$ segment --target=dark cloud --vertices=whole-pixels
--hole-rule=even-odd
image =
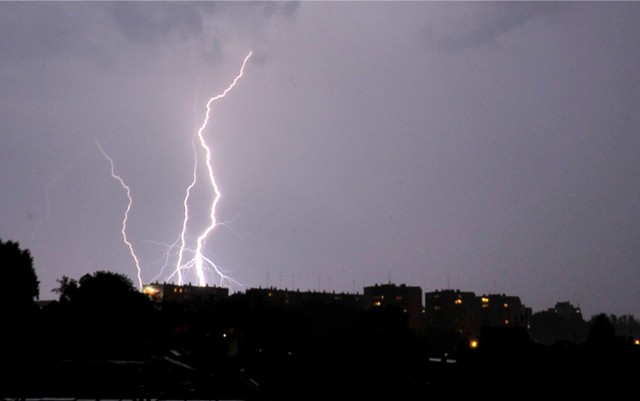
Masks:
[[[132,40],[149,43],[164,39],[168,34],[177,34],[183,37],[196,36],[203,34],[206,28],[206,19],[218,16],[224,18],[230,17],[240,22],[253,15],[268,19],[276,15],[282,15],[286,17],[293,17],[298,9],[298,2],[242,2],[234,4],[226,2],[190,2],[186,5],[182,2],[145,2],[135,3],[112,2],[105,7],[115,25],[124,35]],[[237,30],[241,31],[255,29],[255,24],[248,26],[240,23]]]
[[[500,37],[522,26],[527,22],[542,15],[554,14],[564,8],[559,5],[551,2],[509,2],[505,3],[487,2],[460,4],[446,4],[447,15],[451,15],[450,11],[457,8],[461,12],[454,13],[455,17],[441,20],[429,26],[425,30],[426,37],[429,44],[439,49],[449,51],[457,51],[489,45],[495,45]]]
[[[210,14],[215,13],[219,6],[218,2],[196,2],[187,7],[180,3],[168,2],[132,2],[110,2],[105,7],[106,13],[111,19],[114,26],[124,35],[132,41],[149,43],[164,39],[166,35],[176,33],[183,37],[197,35],[202,33],[205,17]]]
[[[244,36],[259,38],[268,24],[269,19],[279,16],[288,19],[295,17],[298,7],[298,2],[242,2],[238,4],[223,2],[56,2],[11,2],[2,4],[0,16],[0,63],[16,63],[76,56],[92,59],[97,63],[105,63],[116,50],[114,46],[122,47],[128,43],[140,47],[159,46],[192,40],[199,43],[203,58],[208,60],[219,58],[223,41],[235,36]],[[229,31],[230,24],[233,31]]]

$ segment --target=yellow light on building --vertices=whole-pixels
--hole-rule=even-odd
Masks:
[[[153,287],[147,286],[145,288],[144,286],[143,292],[145,295],[152,296],[156,295],[159,291],[159,290]]]
[[[462,304],[462,300],[461,299],[457,299],[453,302],[458,305]]]
[[[482,297],[481,300],[482,303],[489,303],[489,298],[487,297]]]
[[[470,348],[474,349],[478,347],[478,341],[476,340],[471,340],[469,346],[470,344]]]

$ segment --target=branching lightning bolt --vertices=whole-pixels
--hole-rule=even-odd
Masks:
[[[121,231],[123,239],[129,249],[137,270],[137,277],[140,290],[142,290],[142,283],[140,262],[134,250],[132,243],[128,239],[126,232],[129,213],[133,202],[130,189],[125,183],[123,179],[118,175],[115,172],[113,159],[108,156],[98,141],[96,141],[98,147],[105,158],[110,162],[111,172],[111,176],[119,182],[121,186],[125,189],[128,200],[128,204],[122,222],[122,227]]]
[[[223,285],[228,281],[235,282],[208,258],[203,255],[203,248],[210,233],[217,226],[216,208],[220,199],[221,193],[216,182],[211,161],[211,149],[204,137],[204,132],[208,124],[210,118],[212,106],[214,102],[223,98],[232,90],[243,75],[245,66],[252,54],[251,51],[245,58],[238,74],[230,85],[220,94],[209,99],[206,105],[206,112],[204,122],[198,130],[196,134],[200,145],[205,153],[205,161],[210,185],[214,192],[214,197],[211,203],[209,215],[209,224],[198,237],[196,249],[192,250],[194,257],[187,262],[183,264],[184,253],[189,251],[186,247],[186,233],[189,217],[189,211],[188,207],[191,191],[195,186],[197,182],[197,153],[194,164],[193,179],[187,190],[183,203],[184,209],[184,217],[180,239],[180,247],[177,265],[175,274],[177,274],[179,284],[183,284],[183,279],[182,270],[187,268],[194,267],[198,278],[199,285],[203,286],[206,284],[205,271],[205,267],[210,267],[220,278],[220,284]]]
[[[218,224],[216,214],[216,208],[221,196],[213,171],[211,147],[207,144],[204,134],[210,119],[213,102],[223,98],[233,89],[244,74],[245,66],[252,54],[250,51],[244,59],[238,74],[230,85],[220,94],[209,99],[206,105],[206,111],[204,121],[193,137],[194,163],[191,184],[187,187],[183,202],[184,211],[181,231],[179,237],[173,244],[162,244],[167,250],[164,259],[164,264],[156,279],[161,275],[169,260],[177,254],[177,263],[174,272],[167,278],[171,279],[177,275],[178,285],[184,285],[183,270],[195,269],[199,285],[204,287],[207,283],[204,270],[211,271],[221,278],[218,283],[222,286],[234,284],[242,285],[229,276],[209,258],[203,254],[203,248],[210,233]],[[209,209],[209,223],[197,238],[196,249],[187,246],[187,232],[190,215],[189,202],[192,192],[198,182],[198,152],[196,148],[196,141],[205,153],[205,164],[210,185],[214,192],[214,196]],[[111,170],[111,176],[119,182],[126,192],[128,203],[122,222],[122,238],[129,249],[137,270],[137,276],[140,288],[142,291],[142,272],[139,260],[130,241],[127,236],[127,224],[130,211],[133,203],[130,189],[121,177],[115,173],[114,162],[106,153],[100,144],[96,141],[99,148],[105,158],[110,162]],[[188,254],[191,258],[184,258]]]

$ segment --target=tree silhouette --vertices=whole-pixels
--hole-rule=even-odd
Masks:
[[[72,279],[65,275],[63,275],[61,279],[55,280],[59,283],[59,287],[51,290],[59,295],[59,301],[62,303],[66,303],[70,302],[77,292],[78,288],[78,283],[76,280]]]
[[[36,336],[37,331],[38,310],[34,302],[39,297],[39,283],[33,265],[33,260],[28,250],[20,248],[18,242],[0,240],[0,273],[3,279],[3,287],[0,293],[0,353],[3,363],[7,366],[11,366],[11,374],[6,374],[6,369],[3,375],[1,389],[6,383],[16,388],[21,383],[18,379],[28,371],[29,366],[37,355],[38,342]]]
[[[86,356],[112,357],[116,356],[121,357],[139,346],[148,335],[147,326],[153,314],[153,305],[146,296],[139,292],[128,277],[119,273],[104,271],[83,275],[78,281],[64,277],[59,280],[60,286],[56,291],[60,294],[60,303],[66,316],[69,347]]]
[[[0,308],[4,310],[9,309],[16,312],[23,311],[33,306],[34,300],[39,299],[39,281],[33,266],[33,260],[29,250],[20,248],[18,242],[10,241],[3,242],[0,238],[0,272],[6,284],[0,292]]]
[[[615,338],[615,329],[612,320],[605,313],[601,313],[591,318],[590,327],[587,339],[588,344],[597,347],[605,347],[613,345]]]

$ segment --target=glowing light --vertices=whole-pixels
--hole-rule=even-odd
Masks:
[[[457,299],[453,302],[458,305],[462,304],[462,300],[461,299]]]
[[[189,217],[189,198],[192,190],[197,183],[197,155],[194,163],[193,178],[191,183],[187,189],[183,203],[184,211],[184,216],[181,234],[180,235],[180,247],[176,269],[176,273],[178,277],[178,284],[182,285],[183,281],[182,270],[187,268],[194,267],[198,278],[199,285],[204,286],[207,282],[204,274],[205,266],[211,268],[220,278],[220,285],[224,285],[229,281],[235,282],[210,260],[203,255],[203,249],[207,238],[211,232],[217,225],[216,208],[221,196],[221,193],[216,182],[211,162],[212,156],[211,148],[207,143],[204,137],[204,132],[208,124],[210,118],[212,105],[214,102],[223,98],[234,88],[239,80],[244,74],[244,69],[247,62],[253,53],[251,51],[245,58],[238,74],[230,85],[220,94],[209,99],[206,105],[206,112],[204,121],[196,134],[200,145],[205,153],[205,163],[209,179],[209,183],[215,194],[211,203],[209,211],[209,224],[198,237],[193,259],[183,264],[184,254],[186,250],[186,233]]]
[[[478,341],[476,340],[471,340],[470,343],[470,348],[474,349],[478,347]]]
[[[130,241],[128,239],[126,232],[129,213],[133,202],[130,189],[119,175],[115,174],[114,164],[112,159],[108,156],[102,147],[99,142],[95,141],[104,157],[110,162],[111,172],[111,176],[119,182],[121,186],[125,189],[128,200],[128,204],[122,222],[121,234],[125,243],[128,247],[135,264],[137,272],[137,277],[139,285],[139,289],[142,290],[141,269],[139,260]]]
[[[243,76],[245,67],[253,52],[249,52],[243,61],[239,72],[231,83],[222,93],[210,98],[206,104],[206,111],[204,121],[193,137],[194,164],[191,183],[187,187],[183,202],[184,213],[180,234],[173,244],[157,243],[166,247],[167,251],[164,256],[164,263],[160,272],[153,280],[157,280],[163,273],[170,260],[177,256],[177,263],[174,271],[167,279],[171,279],[176,275],[179,287],[184,284],[184,270],[194,269],[200,286],[208,285],[204,271],[211,271],[219,277],[219,285],[224,286],[233,284],[242,285],[229,276],[209,258],[203,254],[205,244],[209,235],[218,224],[216,213],[216,208],[221,196],[213,171],[211,146],[207,144],[204,134],[210,119],[213,103],[225,97],[236,85]],[[189,202],[193,190],[198,183],[197,175],[199,162],[196,141],[205,154],[205,165],[209,184],[213,191],[214,195],[209,208],[209,221],[207,225],[197,238],[195,249],[187,245],[187,231],[190,217]],[[121,177],[115,173],[113,160],[106,154],[101,145],[97,143],[104,157],[109,160],[111,167],[111,176],[118,181],[125,190],[128,200],[128,204],[123,218],[121,231],[124,242],[128,247],[135,263],[140,290],[143,290],[141,265],[132,245],[127,236],[127,224],[130,210],[133,202],[130,189]],[[150,295],[145,287],[144,292]],[[179,293],[184,292],[181,287]],[[179,289],[174,289],[175,294]]]

